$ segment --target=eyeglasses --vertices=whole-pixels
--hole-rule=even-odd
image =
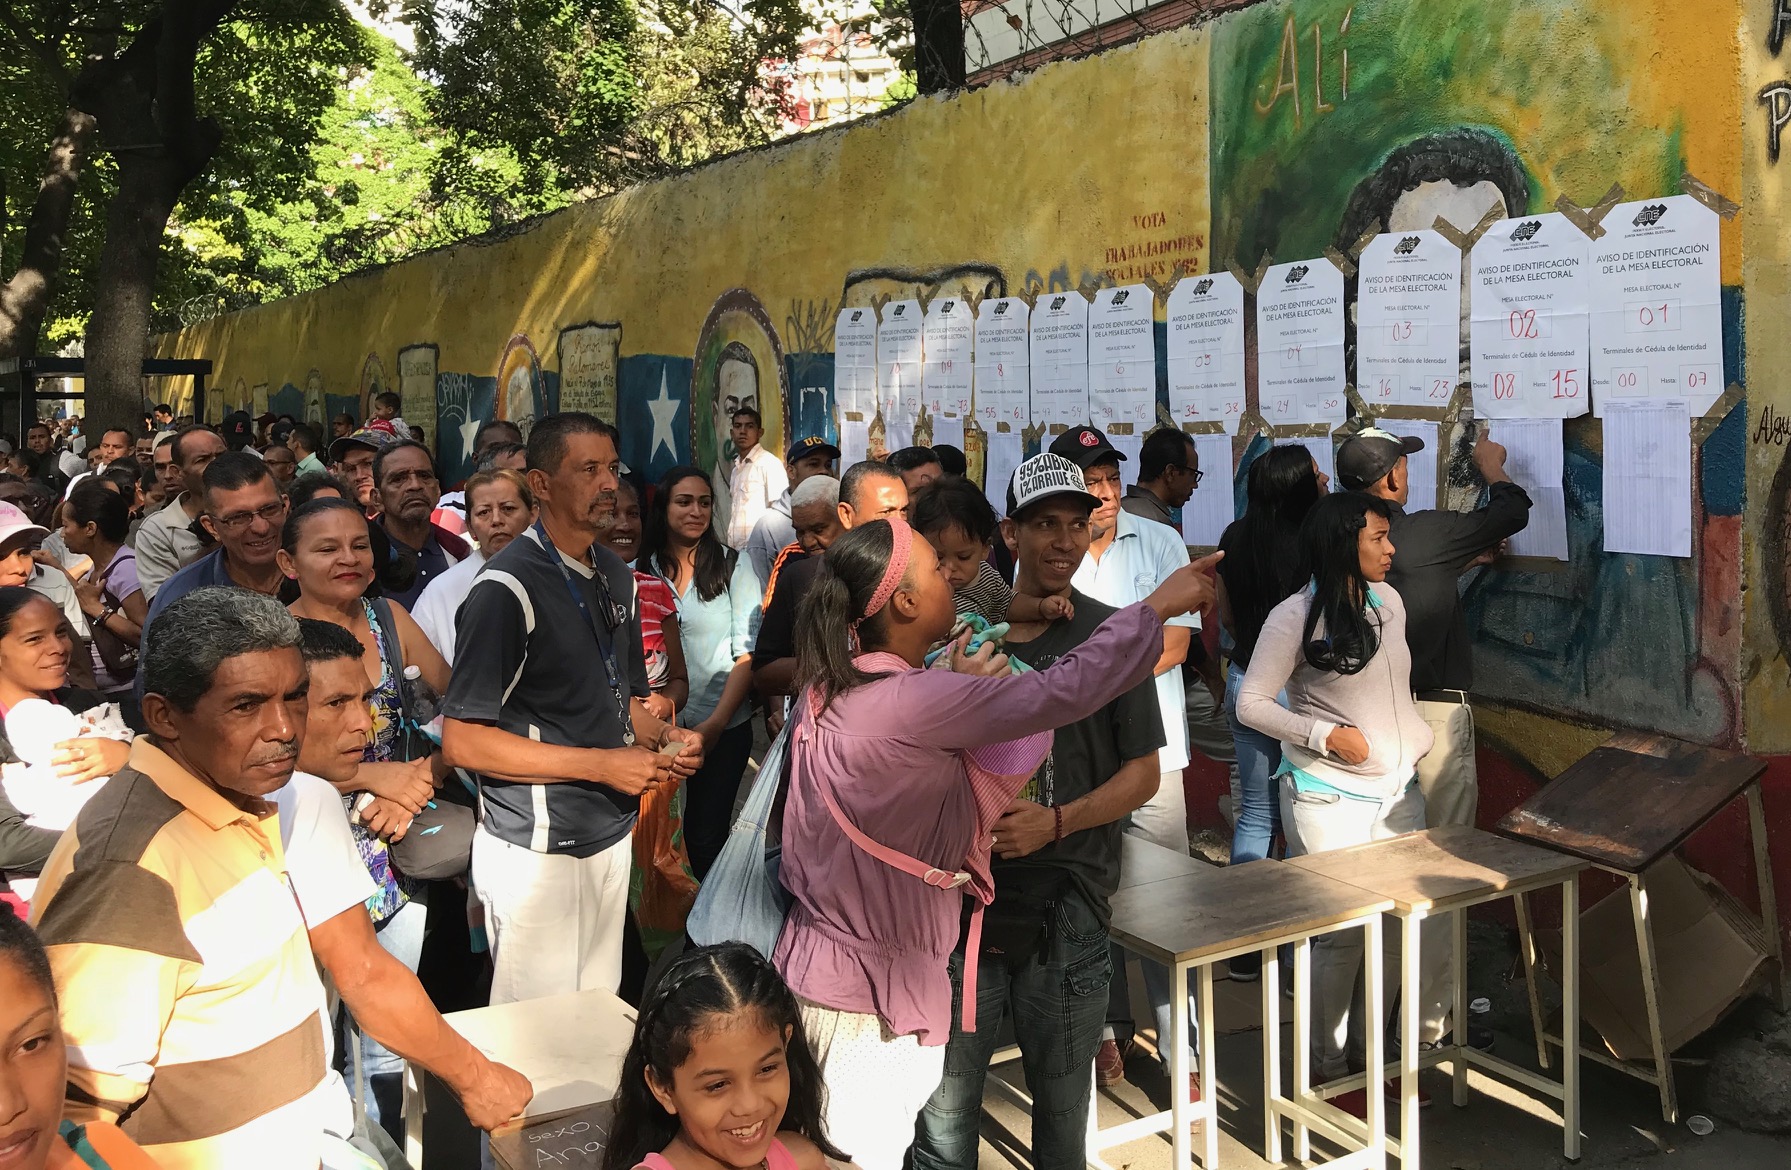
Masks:
[[[221,516],[212,516],[213,523],[221,532],[234,534],[246,531],[255,520],[264,520],[271,524],[277,524],[283,520],[287,505],[284,499],[252,511],[239,512]]]
[[[1172,465],[1172,469],[1188,474],[1192,474],[1194,478],[1194,488],[1198,489],[1199,485],[1205,474],[1202,470],[1192,469],[1183,465]]]

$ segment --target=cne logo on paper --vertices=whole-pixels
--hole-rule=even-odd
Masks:
[[[851,323],[855,324],[860,322],[863,314],[862,310],[853,310],[851,317]]]
[[[1005,299],[997,302],[993,310],[993,316],[1004,316],[1010,306],[1011,301]]]
[[[1211,278],[1202,278],[1194,287],[1193,291],[1195,296],[1203,296],[1207,294],[1213,286],[1214,282]]]
[[[1289,269],[1284,282],[1290,285],[1295,284],[1304,279],[1311,269],[1308,265],[1296,265]]]
[[[1051,311],[1061,310],[1064,306],[1067,300],[1067,296],[1059,296],[1054,298],[1050,306]]]
[[[1644,206],[1638,213],[1632,222],[1635,227],[1649,227],[1658,224],[1668,210],[1667,204],[1659,203]]]
[[[905,302],[899,302],[893,308],[893,316],[898,317],[904,315],[906,304]]]
[[[1509,237],[1511,242],[1518,243],[1529,241],[1537,235],[1542,225],[1539,220],[1531,220],[1518,225]]]
[[[1421,242],[1420,236],[1406,236],[1395,247],[1394,251],[1396,255],[1408,255],[1414,253]]]
[[[1129,290],[1123,289],[1116,292],[1111,301],[1111,305],[1116,306],[1124,305],[1129,297]]]
[[[956,303],[955,299],[948,299],[941,303],[940,312],[942,316],[951,314]]]

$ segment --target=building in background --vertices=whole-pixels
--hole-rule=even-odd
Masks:
[[[799,55],[794,61],[767,63],[767,68],[787,78],[793,110],[784,122],[780,137],[834,125],[880,110],[904,96],[913,96],[913,85],[883,45],[871,0],[805,0],[804,8],[810,18]]]

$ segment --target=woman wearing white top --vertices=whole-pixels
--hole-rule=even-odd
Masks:
[[[713,493],[707,474],[694,466],[672,468],[660,481],[643,537],[639,568],[669,581],[676,599],[690,695],[678,721],[702,735],[706,755],[702,767],[686,781],[685,838],[694,873],[701,880],[720,852],[733,817],[736,795],[752,746],[750,655],[761,619],[759,586],[749,560],[726,546],[713,532]]]
[[[533,523],[537,512],[534,497],[521,473],[505,468],[476,473],[465,484],[468,528],[477,547],[471,555],[428,583],[418,599],[412,616],[448,662],[453,663],[456,645],[456,616],[483,564]]]
[[[1281,741],[1280,801],[1289,857],[1334,850],[1425,828],[1424,802],[1416,781],[1416,764],[1431,748],[1432,732],[1412,699],[1404,601],[1385,580],[1393,555],[1386,502],[1355,491],[1326,496],[1310,508],[1301,526],[1301,543],[1312,572],[1312,584],[1278,604],[1264,622],[1238,695],[1236,714],[1241,722]],[[1328,934],[1314,942],[1315,1071],[1324,1080],[1336,1079],[1360,1064],[1363,1032],[1352,1008],[1363,956],[1361,931]],[[1335,1098],[1334,1104],[1359,1112],[1365,1103],[1360,1091]],[[1426,968],[1445,957],[1442,947],[1428,942],[1422,948]],[[1439,1023],[1421,1041],[1440,1039]],[[1276,699],[1285,690],[1286,706]]]

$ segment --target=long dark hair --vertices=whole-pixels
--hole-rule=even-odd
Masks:
[[[646,515],[637,565],[640,570],[671,578],[672,556],[668,512],[672,491],[679,482],[691,478],[699,479],[706,488],[713,489],[708,474],[696,466],[682,465],[672,469],[661,478]],[[711,525],[699,538],[695,553],[694,580],[700,599],[707,602],[727,591],[738,555],[716,536]]]
[[[1311,576],[1301,538],[1301,524],[1321,494],[1311,454],[1303,445],[1281,444],[1272,447],[1252,462],[1247,475],[1247,505],[1245,513],[1228,528],[1222,540],[1228,554],[1218,568],[1225,581],[1233,618],[1233,637],[1251,647],[1271,609],[1305,585]]]
[[[796,683],[799,691],[811,685],[817,689],[823,708],[840,695],[881,675],[866,673],[853,664],[848,632],[851,622],[858,619],[876,591],[894,553],[894,530],[887,521],[879,520],[860,525],[842,534],[828,549],[820,569],[799,606],[795,623]],[[865,619],[859,627],[860,646],[867,650],[881,646],[886,633],[884,615],[880,612]]]
[[[820,1070],[808,1046],[797,1001],[775,968],[748,944],[729,942],[685,952],[667,969],[639,1012],[633,1039],[623,1064],[612,1130],[604,1156],[604,1170],[630,1170],[651,1153],[661,1152],[678,1134],[681,1123],[661,1105],[648,1086],[649,1074],[663,1088],[673,1084],[676,1070],[690,1057],[696,1037],[715,1025],[716,1018],[755,1012],[767,1028],[787,1037],[786,1052],[790,1089],[784,1115],[776,1128],[801,1134],[837,1163],[851,1160],[827,1141],[823,1120],[823,1085]]]
[[[1359,673],[1376,654],[1380,645],[1378,615],[1371,621],[1366,611],[1368,582],[1362,573],[1359,538],[1370,513],[1387,520],[1390,514],[1386,502],[1357,491],[1332,494],[1311,507],[1301,528],[1301,538],[1312,573],[1315,593],[1307,612],[1302,640],[1306,662],[1315,670],[1350,675]],[[1316,635],[1322,619],[1325,636]]]

